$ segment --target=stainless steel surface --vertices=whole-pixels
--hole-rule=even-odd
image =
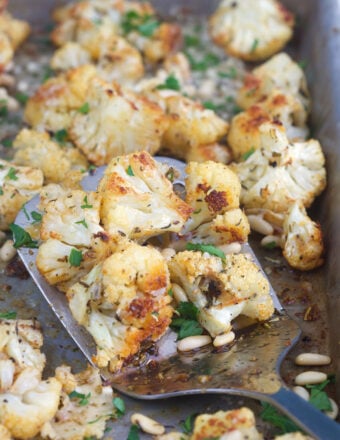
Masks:
[[[335,0],[308,0],[297,2],[293,0],[287,0],[283,2],[299,14],[299,24],[291,49],[298,60],[307,59],[306,72],[313,99],[313,108],[311,118],[314,136],[320,139],[326,153],[328,172],[328,189],[322,196],[312,213],[322,222],[327,248],[326,265],[321,269],[308,274],[300,274],[289,269],[282,261],[278,252],[269,253],[262,251],[261,260],[262,264],[271,271],[270,278],[289,314],[298,316],[304,332],[303,337],[282,362],[282,372],[287,384],[292,385],[297,369],[292,362],[295,354],[302,351],[331,351],[333,362],[325,371],[330,372],[337,372],[339,384],[340,360],[338,333],[338,317],[340,313],[340,260],[338,256],[340,245],[340,236],[339,232],[340,216],[339,184],[340,176],[339,144],[340,134],[340,85],[338,79],[340,68],[340,60],[338,56],[340,47],[340,17],[339,2]],[[51,312],[31,280],[20,280],[6,276],[5,269],[1,265],[0,305],[2,310],[17,309],[20,317],[38,317],[43,326],[45,338],[44,351],[48,357],[47,374],[53,373],[53,369],[63,361],[71,364],[78,370],[85,365],[84,359]],[[207,395],[196,397],[183,397],[160,402],[140,402],[125,398],[128,410],[126,417],[112,424],[114,439],[125,439],[129,428],[129,414],[137,410],[156,418],[170,428],[175,426],[188,415],[196,412],[235,408],[245,404],[257,412],[259,408],[257,401],[236,396]],[[58,2],[54,0],[35,0],[29,3],[18,0],[10,0],[9,8],[18,15],[28,19],[38,27],[44,27],[49,18],[49,12]],[[303,321],[303,316],[306,308],[315,306],[319,309],[320,317],[314,321]],[[206,7],[213,8],[217,1],[190,0],[190,6],[201,11]],[[157,5],[164,9],[168,8],[169,2],[158,0]],[[264,430],[268,433],[268,425],[263,425]],[[340,387],[336,387],[340,399]],[[255,252],[260,255],[261,249]]]

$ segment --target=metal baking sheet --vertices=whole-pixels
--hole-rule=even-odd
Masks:
[[[293,42],[288,49],[294,53],[295,59],[307,61],[306,72],[313,99],[311,122],[314,136],[321,141],[327,158],[328,178],[328,188],[313,207],[312,215],[322,223],[327,249],[326,263],[322,268],[310,273],[301,273],[291,270],[284,262],[278,250],[269,254],[256,246],[256,236],[253,245],[288,313],[298,319],[303,329],[303,337],[283,363],[282,374],[288,385],[292,384],[297,369],[292,362],[296,354],[303,351],[316,351],[329,352],[333,360],[326,372],[340,372],[340,359],[338,333],[338,317],[340,313],[340,262],[337,256],[340,245],[340,235],[337,228],[340,223],[340,198],[339,191],[340,169],[339,149],[340,129],[340,84],[338,80],[340,69],[339,51],[340,47],[340,9],[338,0],[288,0],[283,2],[298,15],[298,24]],[[44,333],[44,351],[48,358],[46,375],[53,374],[54,368],[64,362],[71,364],[76,371],[85,367],[85,360],[51,311],[30,279],[20,279],[10,276],[13,268],[2,265],[0,269],[0,310],[17,310],[20,318],[37,317],[42,324]],[[187,397],[154,402],[140,402],[124,397],[128,410],[125,417],[111,424],[112,430],[105,435],[107,439],[125,439],[130,426],[129,417],[132,412],[141,411],[154,417],[169,428],[177,426],[188,415],[196,412],[235,408],[245,404],[258,412],[260,407],[257,401],[235,396],[203,395],[195,398]],[[52,0],[34,0],[30,3],[19,0],[11,0],[8,7],[17,16],[29,20],[38,34],[50,21],[50,10],[60,2]],[[212,12],[218,2],[202,0],[185,0],[185,7],[200,15]],[[170,1],[154,0],[156,7],[164,14],[168,14]],[[312,307],[315,311],[314,320],[306,322],[303,318],[308,307]],[[182,2],[173,0],[171,8]],[[27,58],[20,61],[20,53],[16,62],[27,62]],[[32,42],[26,44],[34,53]],[[340,386],[335,391],[340,399]]]

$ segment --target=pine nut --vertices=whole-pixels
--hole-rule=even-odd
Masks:
[[[182,287],[175,283],[172,284],[172,289],[174,298],[177,303],[182,302],[188,302],[188,298],[185,292]]]
[[[169,247],[161,250],[161,253],[165,259],[167,261],[171,260],[171,259],[176,253],[176,252],[173,248],[169,248]]]
[[[230,332],[219,335],[214,338],[213,343],[214,347],[218,347],[231,343],[235,338],[235,333],[232,331],[228,331]]]
[[[218,247],[220,250],[224,252],[224,254],[236,254],[241,252],[242,247],[240,243],[238,242],[234,242],[232,243],[220,245]]]
[[[302,398],[307,401],[309,400],[309,393],[307,389],[301,386],[295,386],[294,388],[293,386],[293,391]]]
[[[282,247],[282,241],[280,236],[276,235],[266,235],[261,241],[261,246],[265,247],[272,243],[275,244],[275,247]]]
[[[140,413],[134,413],[131,417],[131,423],[134,424],[138,425],[142,430],[144,432],[148,434],[155,435],[160,435],[164,434],[165,430],[164,426],[159,423],[156,421]]]
[[[339,410],[337,403],[331,398],[329,398],[332,408],[332,410],[330,411],[325,412],[325,414],[331,418],[333,420],[337,418]]]
[[[295,364],[299,365],[310,366],[314,366],[327,365],[331,363],[331,359],[329,356],[316,353],[300,353],[295,359]]]
[[[295,383],[298,385],[317,384],[322,382],[326,380],[327,378],[327,374],[317,371],[307,371],[297,375],[295,378]]]
[[[8,262],[9,261],[16,255],[17,251],[14,247],[14,243],[13,240],[7,240],[3,245],[0,250],[0,260],[4,262]]]
[[[261,216],[257,215],[248,215],[248,219],[251,229],[263,235],[273,235],[274,231],[274,229],[271,224],[264,220]]]
[[[195,349],[200,348],[211,343],[212,339],[209,335],[196,335],[194,336],[190,336],[178,341],[177,345],[177,349],[184,352],[186,351],[190,351]]]

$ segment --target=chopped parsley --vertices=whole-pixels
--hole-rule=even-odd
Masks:
[[[25,205],[22,206],[22,211],[23,211],[25,216],[28,221],[30,220],[30,215],[28,213]]]
[[[26,104],[29,98],[30,97],[26,94],[22,92],[17,92],[15,95],[15,99],[20,103],[24,105]]]
[[[277,247],[277,243],[275,241],[271,241],[271,242],[266,243],[263,247],[270,250],[275,249]]]
[[[70,253],[69,258],[69,262],[71,266],[78,267],[80,266],[81,262],[83,259],[82,251],[73,248]]]
[[[196,47],[200,46],[200,40],[198,36],[194,35],[185,35],[184,38],[184,43],[185,47]]]
[[[6,176],[6,179],[13,180],[18,180],[17,173],[18,172],[15,168],[11,167],[10,168]]]
[[[246,161],[255,151],[255,149],[253,146],[251,149],[244,153],[241,157],[242,161]]]
[[[147,14],[141,15],[136,12],[131,10],[126,13],[123,17],[121,25],[124,35],[128,34],[133,31],[135,31],[146,37],[150,37],[154,34],[155,30],[159,27],[160,23],[156,18],[157,17]]]
[[[117,417],[121,417],[125,414],[126,408],[125,409],[125,404],[122,398],[118,397],[115,397],[113,400],[113,404],[116,411],[116,413]]]
[[[259,44],[259,40],[258,39],[254,39],[254,40],[251,47],[250,51],[251,53],[255,51],[257,48]]]
[[[80,107],[79,107],[77,111],[80,113],[85,115],[89,113],[90,107],[88,102],[86,102]]]
[[[194,56],[192,55],[187,51],[185,53],[190,63],[191,67],[192,70],[197,71],[204,71],[211,67],[215,66],[219,64],[220,60],[218,56],[212,53],[206,53],[200,60],[196,60]]]
[[[0,118],[5,118],[8,114],[7,100],[4,99],[0,99]]]
[[[84,406],[88,404],[91,396],[91,393],[85,394],[87,395],[78,392],[74,390],[70,393],[69,394],[70,399],[77,399],[79,400],[78,403],[80,406]]]
[[[181,89],[180,84],[177,78],[172,74],[170,74],[166,79],[164,83],[157,86],[157,89],[168,89],[178,91]]]
[[[200,335],[203,333],[203,329],[200,325],[197,320],[199,312],[198,308],[194,304],[190,302],[180,302],[176,310],[177,317],[172,319],[171,327],[178,335],[178,340],[185,338],[189,336]]]
[[[126,440],[138,440],[140,439],[139,434],[139,429],[138,425],[132,424],[129,431],[128,436]]]
[[[192,414],[188,416],[187,416],[185,420],[180,425],[182,429],[185,434],[191,434],[193,430],[194,425],[194,421],[196,417],[196,414]]]
[[[218,72],[219,77],[223,78],[236,79],[238,75],[237,69],[233,66],[231,66],[227,72],[222,72],[224,71]]]
[[[130,176],[134,176],[134,173],[131,166],[130,164],[126,170],[126,173]]]
[[[39,223],[42,219],[42,214],[36,211],[31,211],[31,213],[30,213],[33,220],[32,224],[36,223]]]
[[[86,229],[88,229],[88,225],[85,219],[81,220],[74,223],[79,224],[83,225]]]
[[[42,81],[43,83],[47,81],[49,79],[54,75],[54,72],[48,65],[45,69],[45,70],[43,74]]]
[[[305,60],[300,60],[297,64],[299,65],[301,69],[305,70],[307,66],[307,61]]]
[[[65,144],[66,141],[68,137],[68,133],[66,129],[61,129],[54,133],[54,138],[58,143],[62,145]]]
[[[11,312],[6,312],[0,313],[0,319],[6,319],[10,320],[12,319],[16,319],[17,315],[17,312],[13,311],[9,311]]]
[[[167,293],[169,293],[167,294],[171,297],[173,297],[174,293],[173,295],[173,290],[174,289],[170,288]]]
[[[4,188],[0,187],[0,195],[3,195],[4,194],[3,189]]]
[[[15,248],[17,249],[21,247],[32,248],[38,248],[38,243],[37,241],[32,239],[29,233],[19,226],[14,223],[12,223],[9,227],[13,235],[14,245]]]
[[[306,387],[310,389],[310,394],[309,403],[310,403],[316,408],[322,411],[331,411],[332,407],[331,402],[326,392],[322,390],[327,386],[327,384],[331,382],[331,379],[328,379],[319,384],[311,385],[306,385]]]
[[[266,402],[261,402],[262,408],[263,408],[259,416],[265,421],[270,423],[281,430],[282,433],[286,433],[300,431],[300,428],[292,421],[286,416],[282,414],[273,406]]]
[[[84,204],[82,205],[81,206],[82,209],[89,209],[93,207],[93,205],[89,204],[88,201],[87,195],[86,195],[83,200]]]
[[[13,140],[11,139],[4,139],[1,141],[2,145],[6,148],[8,148],[12,147],[13,143]]]
[[[187,243],[186,246],[186,250],[193,251],[198,251],[205,252],[218,257],[222,259],[224,261],[226,257],[223,251],[213,245],[200,243]]]

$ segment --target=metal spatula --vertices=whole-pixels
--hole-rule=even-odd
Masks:
[[[266,324],[256,324],[241,330],[234,345],[226,350],[217,350],[211,347],[199,351],[182,354],[177,352],[174,332],[169,332],[157,343],[154,352],[158,354],[147,356],[142,365],[126,368],[122,373],[114,375],[106,370],[101,370],[102,377],[111,383],[115,389],[134,398],[147,400],[206,393],[227,393],[248,396],[270,402],[285,413],[307,433],[320,440],[340,440],[340,426],[287,388],[283,383],[279,375],[280,364],[288,351],[297,340],[300,334],[299,325],[286,315],[274,291],[271,287],[271,293],[277,314]],[[66,296],[54,287],[48,284],[38,271],[35,264],[36,250],[21,248],[19,254],[32,277],[55,313],[91,364],[96,345],[88,332],[75,321],[68,306]],[[99,181],[103,174],[103,166],[82,181],[84,190],[95,190]],[[166,163],[179,171],[181,177],[174,181],[174,186],[183,184],[185,164],[176,160],[160,157],[156,160]],[[25,205],[28,212],[37,210],[40,197],[35,197]],[[24,213],[20,212],[15,223],[25,228],[30,224]],[[256,263],[260,266],[249,245],[245,244],[243,251],[251,253]]]

